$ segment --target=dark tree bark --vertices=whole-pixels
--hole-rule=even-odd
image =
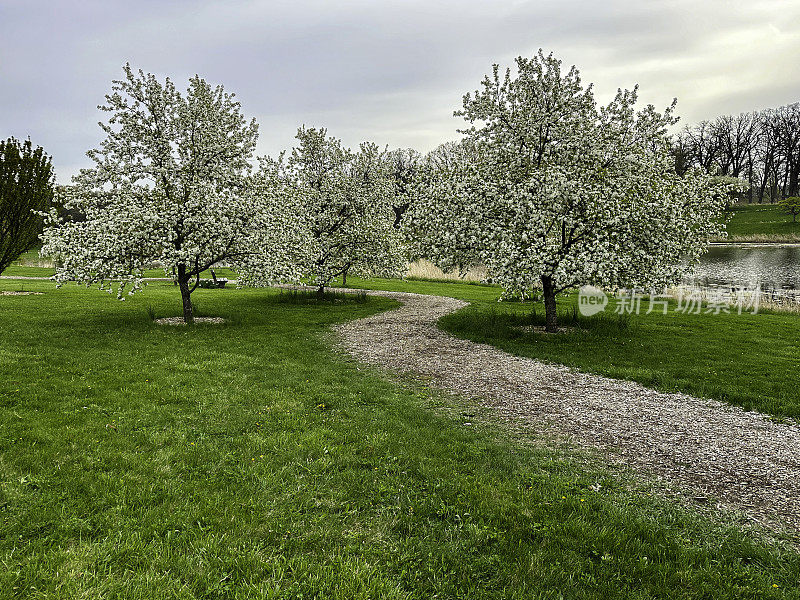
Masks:
[[[399,204],[392,207],[395,216],[393,225],[396,229],[400,228],[403,216],[410,207],[410,203],[406,202]]]
[[[543,286],[543,292],[545,308],[546,325],[545,330],[550,333],[555,333],[558,331],[557,316],[556,295],[555,286],[551,277],[542,274],[541,279]]]
[[[178,283],[181,294],[183,307],[183,317],[187,325],[190,325],[194,323],[193,309],[191,302],[191,290],[189,286],[190,277],[187,273],[185,265],[181,264],[178,267]]]

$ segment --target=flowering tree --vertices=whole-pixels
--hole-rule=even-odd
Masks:
[[[450,141],[441,144],[426,154],[422,163],[426,167],[428,171],[434,171],[440,173],[456,173],[468,163],[474,160],[475,152],[474,144],[470,138],[463,138],[458,141]]]
[[[283,152],[277,160],[267,157],[258,157],[259,167],[247,180],[245,200],[250,210],[251,219],[240,238],[240,252],[232,262],[237,272],[239,286],[263,287],[279,282],[300,282],[309,256],[309,249],[305,243],[308,233],[304,207],[298,190],[287,174]]]
[[[64,206],[86,216],[84,221],[62,221],[53,213],[43,237],[42,254],[58,258],[57,281],[75,280],[111,291],[111,280],[118,280],[118,298],[130,284],[130,294],[140,288],[143,270],[155,262],[162,265],[166,273],[175,275],[182,296],[184,321],[194,322],[190,295],[199,283],[200,273],[221,261],[245,260],[255,270],[255,254],[265,258],[278,253],[287,230],[271,228],[278,216],[268,208],[277,201],[277,196],[255,192],[266,187],[269,170],[252,177],[250,164],[257,138],[256,120],[246,121],[234,96],[225,92],[221,86],[213,87],[197,76],[191,79],[186,93],[182,95],[168,78],[163,84],[153,76],[124,66],[125,79],[114,81],[105,104],[98,108],[110,114],[108,121],[100,124],[106,136],[99,148],[87,152],[96,165],[79,173],[69,188]],[[265,260],[260,267],[261,279],[269,265],[280,261]]]
[[[342,146],[340,141],[327,135],[327,130],[301,127],[296,138],[300,141],[288,161],[288,171],[301,199],[306,237],[304,241],[306,260],[305,272],[317,287],[320,296],[333,278],[353,273],[369,276],[394,276],[401,273],[406,264],[400,234],[393,226],[395,215],[392,208],[393,186],[386,172],[385,161],[377,147],[370,143],[362,143],[358,151],[354,152]]]
[[[54,193],[53,170],[51,158],[39,147],[34,149],[29,139],[22,143],[11,137],[6,141],[0,140],[0,273],[35,243],[42,226],[42,217],[37,213],[48,210],[51,205]]]
[[[510,292],[528,295],[534,286],[542,286],[548,331],[557,331],[556,295],[563,290],[586,283],[616,287],[648,287],[670,283],[681,275],[683,260],[695,261],[705,248],[709,236],[716,234],[725,196],[706,174],[693,170],[679,177],[675,169],[666,128],[675,122],[674,105],[661,114],[650,105],[636,112],[637,91],[620,91],[610,105],[598,108],[590,87],[583,88],[577,69],[562,74],[560,61],[540,51],[533,59],[517,58],[517,77],[508,70],[502,76],[497,65],[476,93],[464,95],[463,110],[456,112],[471,124],[464,132],[473,159],[456,161],[447,170],[434,171],[424,198],[417,206],[410,223],[432,259],[447,270],[483,261],[491,275]]]

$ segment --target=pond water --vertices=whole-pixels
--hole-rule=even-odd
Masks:
[[[743,245],[713,245],[701,259],[700,263],[695,269],[694,274],[687,277],[685,282],[704,286],[723,286],[728,285],[754,287],[760,284],[763,290],[800,290],[800,245]]]

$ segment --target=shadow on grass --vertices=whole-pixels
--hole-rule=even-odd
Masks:
[[[368,302],[368,297],[366,291],[362,290],[351,292],[345,292],[330,290],[325,290],[321,296],[316,290],[281,289],[279,293],[268,296],[267,301],[272,303],[296,305],[317,304],[363,304]]]

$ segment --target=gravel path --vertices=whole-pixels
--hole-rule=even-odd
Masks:
[[[388,292],[376,292],[402,301],[401,308],[337,326],[341,346],[350,354],[367,363],[421,376],[435,386],[479,400],[507,420],[523,421],[568,437],[573,444],[605,450],[613,460],[688,490],[700,500],[715,498],[720,505],[739,510],[755,521],[800,533],[800,424],[778,423],[759,413],[749,412],[720,402],[651,390],[638,384],[577,372],[568,368],[511,355],[493,347],[456,338],[437,329],[437,319],[467,304],[452,298]]]

